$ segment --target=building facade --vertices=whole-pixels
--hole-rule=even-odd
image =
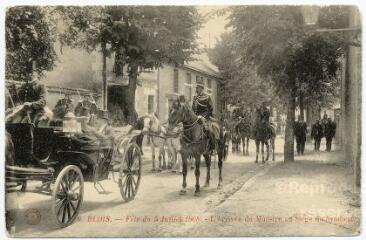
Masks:
[[[220,81],[220,77],[215,67],[211,64],[206,55],[195,56],[196,60],[187,63],[182,66],[176,67],[172,65],[164,65],[157,69],[142,70],[138,77],[138,82],[135,95],[135,107],[139,116],[151,113],[156,113],[159,119],[164,122],[167,121],[169,107],[173,99],[180,95],[184,95],[191,105],[195,90],[195,83],[200,77],[204,80],[206,87],[206,92],[211,96],[214,106],[214,113],[217,117],[220,108],[218,104],[218,86]],[[66,88],[70,89],[81,88],[90,90],[94,92],[101,92],[102,86],[102,56],[99,50],[89,53],[81,49],[72,49],[64,46],[63,50],[58,52],[58,61],[52,71],[46,73],[42,81],[48,86],[57,86],[55,88]],[[107,80],[110,85],[117,81],[113,71],[114,61],[113,55],[107,58],[106,66]],[[101,98],[98,98],[99,107],[101,107]],[[51,105],[55,102],[51,100]]]

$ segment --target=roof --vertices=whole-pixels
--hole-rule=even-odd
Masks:
[[[195,60],[185,63],[183,67],[184,67],[209,75],[217,78],[221,78],[217,67],[211,63],[207,54],[205,53],[198,55],[194,55],[193,57]]]

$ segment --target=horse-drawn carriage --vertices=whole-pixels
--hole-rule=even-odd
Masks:
[[[31,123],[11,123],[6,125],[7,144],[6,148],[7,154],[6,161],[6,192],[23,191],[30,191],[27,187],[27,180],[41,181],[41,186],[31,191],[51,195],[51,206],[55,221],[60,227],[65,227],[73,223],[78,215],[83,202],[84,188],[84,182],[92,182],[99,193],[105,191],[99,181],[107,179],[110,171],[112,172],[113,178],[118,185],[123,199],[128,202],[136,196],[141,177],[141,159],[140,150],[134,141],[141,131],[134,131],[124,134],[120,134],[115,138],[84,139],[73,132],[65,124],[52,124],[47,127],[36,127]],[[118,171],[118,178],[114,177]]]

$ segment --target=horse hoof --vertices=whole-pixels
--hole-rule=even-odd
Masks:
[[[209,187],[209,183],[205,183],[203,187],[206,188],[208,188]]]
[[[157,170],[154,168],[150,170],[152,171],[150,172],[155,172]]]
[[[182,190],[184,189],[180,190],[180,195],[185,195],[186,194],[186,190]]]
[[[223,185],[222,187],[222,184],[218,184],[217,189],[222,189]]]
[[[199,195],[200,197],[200,191],[195,191],[194,196],[198,197]]]

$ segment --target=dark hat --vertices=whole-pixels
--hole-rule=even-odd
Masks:
[[[178,99],[180,101],[178,102],[184,103],[185,101],[185,96],[184,95],[180,95]]]
[[[205,84],[203,79],[202,78],[198,78],[196,81],[196,87],[199,86],[203,88],[205,87]]]
[[[107,110],[100,110],[102,109],[98,110],[98,118],[104,119],[108,120],[109,119],[108,115],[109,115]]]

